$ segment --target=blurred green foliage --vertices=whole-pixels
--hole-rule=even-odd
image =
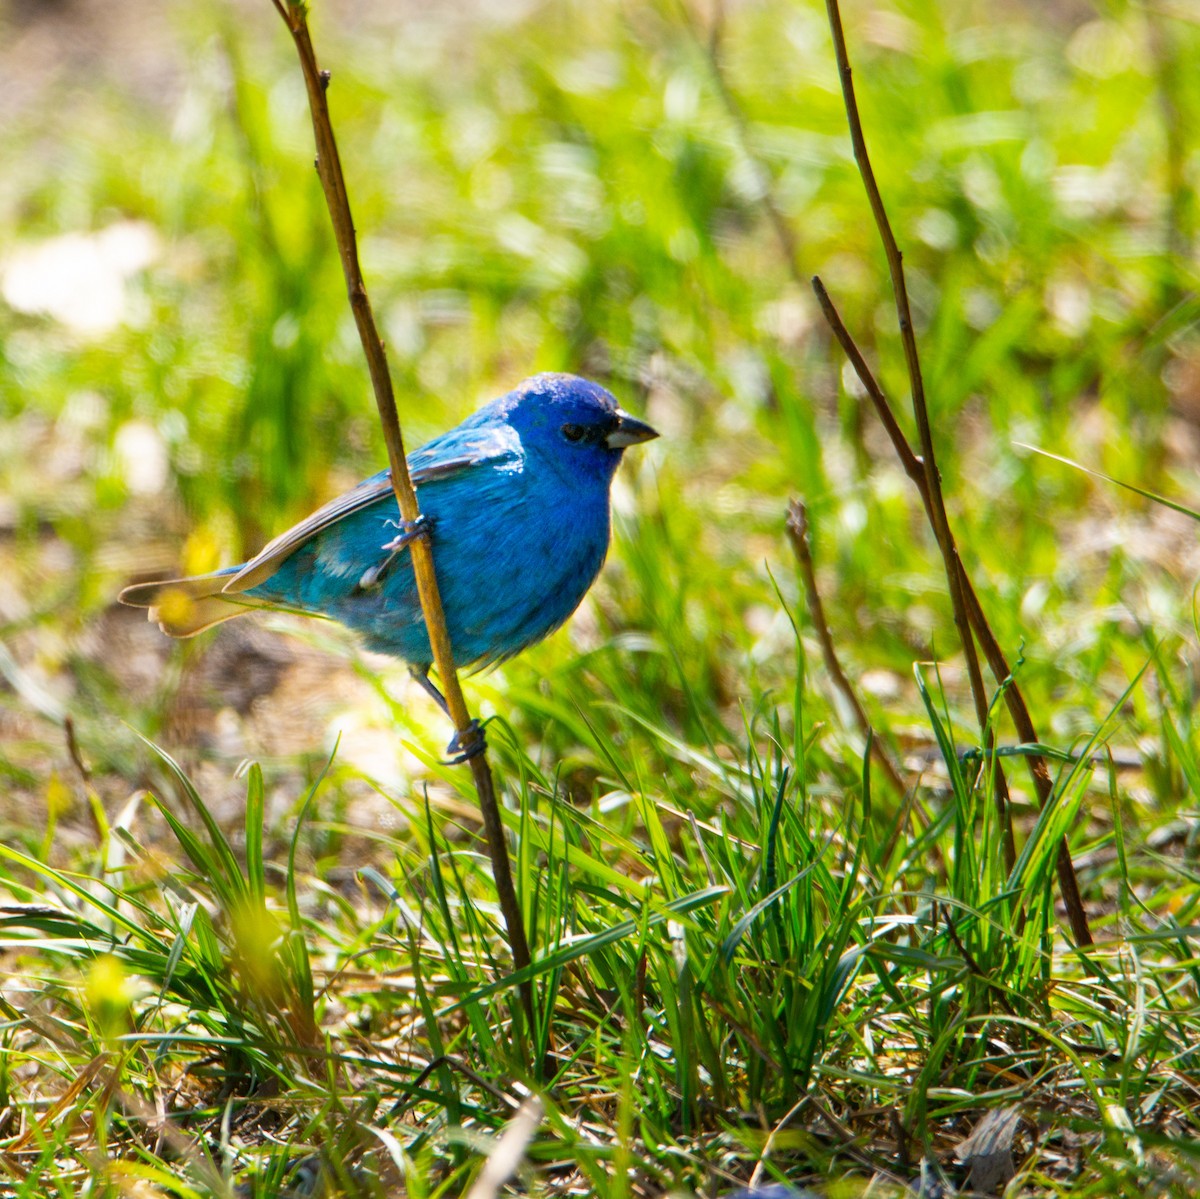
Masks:
[[[618,476],[614,552],[594,592],[566,631],[467,688],[471,702],[502,716],[494,738],[535,946],[548,960],[538,1010],[611,1088],[621,1135],[599,1149],[559,1112],[547,1119],[597,1192],[639,1130],[656,1187],[705,1181],[672,1139],[728,1119],[729,1155],[754,1160],[759,1113],[780,1121],[801,1089],[830,1079],[925,1142],[993,1077],[978,1019],[1050,1024],[1088,1042],[1080,1091],[1157,1113],[1156,1074],[1196,1033],[1178,1012],[1196,1001],[1186,941],[1146,947],[1162,1007],[1147,1019],[1140,964],[1104,976],[1105,1000],[1052,974],[1055,923],[1047,846],[1022,863],[1028,893],[1007,891],[986,786],[972,786],[952,752],[975,742],[939,560],[917,502],[766,217],[767,191],[795,235],[799,272],[821,275],[908,427],[906,377],[882,256],[850,150],[823,9],[813,1],[508,0],[496,4],[316,5],[312,14],[373,300],[385,337],[410,448],[537,370],[569,369],[601,380],[664,434]],[[136,883],[140,922],[80,990],[49,969],[31,976],[104,1042],[126,1017],[138,971],[177,1000],[238,1069],[298,1088],[308,1063],[288,1039],[316,1043],[341,993],[313,995],[313,959],[383,975],[408,953],[429,1054],[457,1053],[477,1071],[518,1069],[515,1046],[494,1066],[494,942],[482,859],[460,846],[465,783],[420,748],[444,741],[387,675],[323,625],[294,634],[353,663],[374,689],[372,720],[404,731],[408,772],[433,781],[436,802],[391,793],[351,754],[335,761],[301,839],[295,776],[316,777],[330,745],[278,748],[264,727],[310,698],[297,687],[256,725],[234,650],[205,682],[239,733],[188,728],[196,663],[221,654],[220,638],[169,650],[129,684],[113,597],[131,578],[234,561],[384,461],[381,439],[316,176],[305,98],[287,36],[267,0],[137,6],[64,0],[1,9],[0,250],[0,774],[9,886],[90,901],[46,863],[70,861],[109,886],[113,838],[157,870],[135,789],[172,789],[203,814],[246,745],[267,763],[252,773],[245,845],[213,823],[187,849],[189,903],[283,909],[263,861],[289,861],[278,985],[248,1030],[237,1020],[240,947],[221,923],[157,910],[160,873]],[[1142,767],[1134,782],[1063,766],[1058,809],[1041,824],[1018,793],[1020,835],[1071,830],[1099,927],[1195,917],[1193,871],[1125,832],[1178,836],[1191,861],[1200,757],[1190,585],[1200,565],[1190,524],[1013,443],[1028,442],[1185,501],[1200,490],[1197,218],[1200,20],[1184,5],[940,2],[848,5],[845,17],[866,136],[906,265],[951,517],[984,606],[1019,673],[1042,740],[1067,753],[1104,728]],[[898,799],[863,785],[863,741],[822,674],[782,527],[788,496],[805,499],[835,641],[886,742],[929,780],[907,825]],[[118,718],[225,772],[194,785],[147,754]],[[74,809],[58,722],[70,710],[98,779]],[[386,916],[337,881],[368,858],[393,874]],[[52,920],[57,953],[86,957],[109,929],[106,909],[72,939]],[[399,1002],[382,991],[349,1000],[367,1032],[396,1018]],[[457,1124],[460,1098],[445,1069],[415,1098]],[[921,696],[911,665],[942,658],[945,695]],[[300,993],[325,1024],[293,1026]],[[308,891],[297,901],[296,844],[302,839]],[[915,1062],[899,1083],[891,1034]],[[1097,1073],[1118,1051],[1129,1069],[1114,1080]],[[388,814],[360,819],[364,792]],[[962,919],[941,921],[934,890]],[[886,937],[870,920],[898,910]],[[722,905],[694,900],[720,882]],[[766,909],[773,879],[792,888]]]
[[[878,438],[851,394],[809,297],[791,282],[758,200],[763,181],[712,81],[709,14],[673,5],[561,4],[407,14],[404,19],[319,9],[315,16],[375,303],[388,341],[410,443],[424,439],[534,369],[575,369],[607,380],[633,404],[648,402],[668,435],[637,503],[644,522],[676,523],[646,587],[707,594],[710,569],[733,606],[711,625],[746,648],[745,607],[772,600],[759,564],[783,553],[776,531],[788,490],[806,494],[848,619],[886,626],[872,645],[896,665],[941,622],[941,599],[923,595],[938,617],[909,620],[916,576],[930,573],[929,548]],[[1085,16],[1068,7],[1015,9],[1001,22],[987,5],[849,10],[864,121],[908,266],[946,477],[1003,637],[1037,636],[1017,614],[1032,582],[1046,582],[1036,616],[1051,621],[1081,595],[1061,533],[1094,492],[1089,481],[1012,450],[1013,437],[1073,453],[1134,482],[1160,480],[1173,394],[1195,354],[1192,259],[1170,251],[1193,240],[1192,160],[1171,180],[1163,113],[1195,112],[1197,81],[1164,61],[1186,62],[1198,39],[1194,24],[1122,4]],[[41,315],[0,309],[0,402],[10,427],[54,427],[32,452],[18,432],[3,459],[5,486],[23,521],[48,517],[78,553],[76,611],[86,619],[119,582],[93,551],[128,532],[130,421],[147,426],[168,456],[164,496],[182,501],[172,529],[192,533],[196,559],[236,559],[383,456],[314,173],[302,90],[269,8],[174,5],[167,12],[181,59],[166,100],[148,106],[137,87],[65,92],[56,120],[36,104],[5,125],[5,160],[22,164],[4,188],[1,215],[10,249],[71,231],[99,231],[119,220],[148,221],[159,241],[154,264],[125,281],[126,320],[90,338]],[[727,80],[798,245],[802,270],[822,275],[899,405],[906,391],[881,260],[849,152],[821,11],[801,4],[761,3],[731,9],[715,41]],[[74,449],[66,480],[34,464]]]

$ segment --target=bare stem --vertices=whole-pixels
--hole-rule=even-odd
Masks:
[[[326,198],[352,310],[365,353],[386,444],[393,487],[402,518],[415,523],[420,514],[416,492],[410,476],[385,349],[376,325],[359,262],[356,234],[327,102],[328,72],[320,71],[307,25],[306,6],[299,0],[272,0],[295,42],[308,96],[317,151],[316,168]],[[471,718],[457,675],[428,538],[418,537],[409,546],[421,605],[438,674],[461,747],[468,757],[476,788],[498,896],[516,971],[528,966],[531,960],[522,916],[513,881],[499,806],[479,727]],[[531,985],[523,983],[521,993],[531,1037],[535,1028]]]
[[[803,579],[809,611],[828,675],[851,709],[861,733],[870,742],[872,754],[892,789],[903,798],[907,790],[897,765],[872,727],[865,708],[840,663],[826,617],[823,603],[817,584],[811,551],[806,507],[801,501],[794,500],[789,503],[786,529]]]
[[[720,58],[720,22],[715,23],[708,39],[701,38],[686,4],[680,5],[686,25],[704,54],[718,93],[731,118],[743,150],[756,167],[762,202],[789,273],[798,283],[802,276],[796,242],[789,224],[776,202],[769,172],[755,152],[746,117],[724,74]],[[931,525],[936,526],[925,461],[914,453],[891,407],[818,278],[813,277],[812,284],[826,320],[862,382],[907,474],[918,488]],[[1026,705],[1000,647],[993,634],[968,575],[955,548],[952,556],[969,622],[980,642],[997,685],[1007,685],[1003,696],[1020,738],[1030,745],[1039,741]],[[852,131],[857,129],[856,156],[861,145],[860,164],[865,163],[872,184],[867,193],[879,202],[877,212],[895,256],[889,255],[889,268],[899,275],[905,313],[908,309],[901,254],[895,244],[865,148],[837,6],[831,17],[836,21],[835,42],[841,44],[840,67],[844,64],[844,85]],[[1085,947],[1093,941],[1065,837],[1058,847],[1057,870],[1063,900],[1077,943]],[[1002,805],[1006,860],[1011,863],[1016,852],[1006,781],[1001,770],[993,774],[998,803]],[[1027,760],[1040,804],[1043,808],[1050,798],[1053,786],[1046,761],[1033,755]],[[910,351],[915,361],[916,351],[910,317],[901,317],[906,329],[906,358]],[[968,661],[975,656],[968,637],[966,642]],[[940,492],[940,481],[935,468],[932,473]],[[913,394],[923,396],[923,386]]]
[[[963,572],[947,516],[936,459],[902,261],[902,257],[892,231],[868,155],[852,82],[850,65],[837,0],[825,0],[855,157],[888,263],[912,394],[913,409],[921,446],[922,465],[926,481],[929,514],[944,561],[956,628],[963,648],[976,714],[981,730],[987,730],[988,699],[971,630],[961,581]]]
[[[917,488],[928,515],[930,508],[927,475],[900,428],[887,398],[819,278],[813,276],[812,285],[825,319],[854,369],[891,441],[904,469]],[[970,622],[983,650],[996,683],[1005,687],[1004,698],[1019,738],[1028,745],[1037,744],[1039,739],[1021,690],[1012,676],[1011,668],[988,622],[972,583],[961,561],[957,558],[957,567]],[[1077,943],[1082,946],[1092,945],[1093,941],[1067,842],[1064,837],[1058,845],[1056,865],[1061,894]],[[1027,761],[1041,808],[1051,799],[1053,785],[1045,758],[1032,754]],[[1006,821],[1007,835],[1012,845],[1011,817]]]

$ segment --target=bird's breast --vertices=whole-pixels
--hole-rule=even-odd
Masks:
[[[496,474],[472,491],[469,503],[430,490],[427,508],[432,519],[435,562],[455,656],[464,663],[502,659],[541,639],[564,622],[577,607],[602,566],[609,542],[608,492],[584,479],[572,482],[544,476],[529,468],[519,473]]]

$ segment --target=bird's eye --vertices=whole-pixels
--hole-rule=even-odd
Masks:
[[[583,426],[577,424],[567,423],[562,426],[562,432],[565,438],[571,442],[579,442],[584,438],[586,430]]]

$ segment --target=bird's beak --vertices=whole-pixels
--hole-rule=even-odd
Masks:
[[[605,437],[605,444],[611,449],[622,449],[651,440],[660,436],[655,429],[618,408],[616,412],[617,423]]]

